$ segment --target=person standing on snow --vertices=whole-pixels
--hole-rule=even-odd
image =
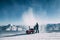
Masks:
[[[36,30],[36,33],[39,33],[39,26],[37,22],[35,26],[34,27],[35,32]]]

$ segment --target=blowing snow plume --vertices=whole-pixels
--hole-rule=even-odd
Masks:
[[[22,17],[23,21],[24,24],[30,26],[31,26],[35,25],[36,21],[36,20],[33,13],[33,9],[31,8],[29,8],[28,11],[25,11]]]

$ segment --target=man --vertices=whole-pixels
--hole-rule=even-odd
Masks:
[[[39,26],[37,22],[35,26],[34,27],[35,32],[36,30],[36,33],[39,33]]]

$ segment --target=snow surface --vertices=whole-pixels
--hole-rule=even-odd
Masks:
[[[60,40],[60,33],[37,33],[35,34],[23,35],[16,36],[10,37],[4,37],[0,38],[0,40]]]
[[[60,40],[60,32],[47,33],[46,33],[45,29],[44,25],[45,26],[44,24],[43,26],[40,26],[42,27],[38,29],[40,29],[40,33],[31,34],[27,35],[29,34],[25,35],[19,35],[14,36],[4,37],[0,37],[0,40]],[[17,34],[17,32],[15,33],[10,34],[12,33],[9,33],[8,35],[10,35]],[[22,33],[21,34],[26,32],[24,32],[23,30],[23,32],[18,32],[18,35],[19,34]],[[2,36],[7,35],[7,33],[6,35],[5,33],[3,33],[5,34]],[[1,35],[0,34],[0,36],[1,36]]]

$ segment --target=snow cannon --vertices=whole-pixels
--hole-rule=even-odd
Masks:
[[[26,34],[33,34],[34,33],[34,29],[32,28],[28,29],[30,30],[26,30]]]

